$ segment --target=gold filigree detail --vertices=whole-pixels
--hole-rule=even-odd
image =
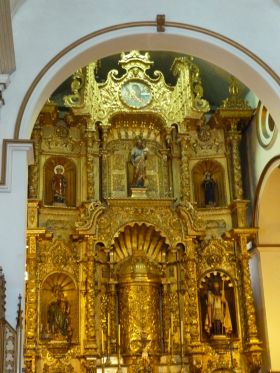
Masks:
[[[85,86],[82,100],[79,92],[80,88],[79,82],[81,71],[77,72],[73,79],[74,88],[73,95],[67,96],[64,99],[66,105],[72,107],[76,113],[85,114],[89,114],[91,121],[91,129],[95,123],[100,122],[104,125],[109,125],[111,117],[117,112],[128,112],[132,109],[126,105],[123,101],[120,94],[122,87],[131,82],[144,85],[150,90],[151,99],[143,108],[141,105],[141,111],[145,111],[159,115],[164,119],[169,127],[174,123],[182,123],[186,117],[200,118],[203,113],[209,111],[209,105],[207,101],[202,99],[203,91],[199,70],[192,58],[179,58],[175,59],[172,69],[173,73],[178,77],[176,87],[171,87],[166,84],[163,74],[159,71],[155,71],[152,79],[146,72],[153,64],[148,53],[142,54],[137,51],[133,51],[129,53],[122,53],[120,63],[121,67],[126,71],[124,75],[120,77],[117,70],[111,70],[105,83],[97,83],[94,76],[94,71],[97,63],[93,63],[87,66],[85,74]]]
[[[237,80],[235,77],[231,76],[230,80],[229,89],[229,96],[227,99],[223,100],[222,107],[224,109],[242,110],[251,109],[246,100],[242,99],[239,92],[239,85]]]

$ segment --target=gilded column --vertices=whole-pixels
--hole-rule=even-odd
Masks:
[[[109,289],[108,310],[108,315],[110,315],[109,320],[107,315],[107,331],[109,343],[110,343],[109,348],[109,354],[112,353],[117,353],[117,334],[118,316],[116,312],[117,308],[117,298],[116,287],[116,283],[114,280],[110,280],[109,285]]]
[[[95,321],[95,261],[93,248],[94,240],[93,236],[89,236],[87,243],[87,267],[86,271],[87,275],[87,281],[86,304],[86,349],[90,349],[92,353],[96,352],[96,344]]]
[[[186,135],[182,135],[181,138],[181,190],[181,199],[183,202],[188,201],[190,201],[190,177],[189,166],[188,145],[188,139]]]
[[[94,131],[90,130],[86,130],[86,147],[87,159],[86,163],[87,177],[87,199],[90,200],[94,200],[95,198],[95,190],[94,169],[94,144],[95,136]]]
[[[238,240],[240,251],[239,257],[241,266],[242,286],[242,297],[244,308],[245,334],[246,332],[245,352],[247,356],[250,372],[258,372],[262,364],[262,352],[261,343],[258,337],[258,333],[257,329],[255,308],[251,281],[249,267],[249,263],[250,255],[247,249],[247,242],[250,237],[256,233],[256,230],[250,229],[245,230],[234,230],[235,236]]]
[[[34,164],[29,167],[29,173],[28,188],[29,198],[34,199],[38,199],[39,197],[38,192],[39,194],[39,156],[41,145],[41,130],[39,126],[39,123],[36,123],[32,133],[32,137],[34,149]]]
[[[170,285],[167,279],[164,279],[164,281],[162,281],[163,287],[163,292],[162,290],[163,298],[163,312],[162,327],[164,335],[164,350],[166,354],[170,353],[169,348],[170,348],[169,343],[169,330],[171,330],[171,315],[170,300],[169,302],[170,296]]]
[[[186,242],[187,252],[184,265],[186,277],[186,290],[184,302],[184,325],[185,335],[188,342],[190,341],[191,348],[194,347],[200,343],[200,329],[199,320],[200,320],[198,304],[197,277],[197,268],[195,246],[192,237],[188,237]]]
[[[31,373],[35,372],[34,368],[35,360],[35,353],[38,321],[37,317],[38,313],[38,289],[36,277],[37,275],[37,238],[35,234],[29,234],[28,237],[27,260],[26,259],[27,265],[28,280],[26,283],[26,291],[25,332],[25,362],[26,368],[27,373]]]
[[[161,194],[164,197],[169,197],[171,193],[170,192],[170,179],[168,169],[168,151],[167,149],[163,149],[162,151],[161,149],[162,159],[163,165],[162,166],[163,174],[162,172],[163,177],[163,181],[162,186],[163,184],[163,190]]]
[[[248,236],[245,234],[240,234],[238,237],[240,249],[240,257],[242,273],[243,295],[243,299],[245,307],[245,314],[247,333],[247,342],[250,344],[258,341],[258,333],[256,323],[255,306],[254,306],[252,286],[250,277],[249,264],[250,255],[247,249],[247,240]]]
[[[102,165],[101,163],[102,186],[101,191],[102,189],[102,197],[106,199],[109,195],[109,184],[107,172],[108,171],[108,167],[107,162],[108,162],[107,158],[107,154],[106,145],[108,134],[108,130],[106,126],[102,126],[102,146],[101,155]]]
[[[241,133],[237,130],[237,126],[239,119],[229,119],[230,123],[230,129],[227,134],[227,137],[230,145],[231,153],[232,180],[233,190],[233,199],[241,200],[243,197],[243,191],[242,178],[241,169],[240,152],[239,150],[241,138]]]

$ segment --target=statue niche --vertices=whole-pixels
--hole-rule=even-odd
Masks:
[[[194,199],[197,203],[197,206],[206,208],[213,207],[221,207],[226,206],[225,181],[225,176],[224,170],[222,166],[218,161],[212,160],[205,160],[199,162],[193,167],[192,174],[193,183]]]
[[[201,313],[202,335],[207,338],[216,339],[235,337],[237,337],[237,331],[235,311],[234,291],[233,284],[228,276],[222,272],[214,271],[206,274],[200,283],[200,295]]]
[[[168,165],[166,142],[166,133],[164,126],[163,119],[155,115],[140,113],[122,113],[111,118],[111,127],[106,131],[106,137],[103,136],[104,146],[106,149],[106,157],[104,156],[102,161],[104,170],[102,184],[103,195],[112,198],[125,198],[129,197],[142,198],[161,198],[169,196],[170,190],[170,181]]]
[[[41,317],[40,328],[40,339],[49,343],[55,343],[60,342],[68,345],[78,336],[78,327],[76,323],[78,311],[77,306],[77,293],[75,285],[72,279],[67,275],[63,273],[55,273],[47,277],[47,278],[43,283],[42,288],[40,310]]]
[[[44,204],[62,207],[66,207],[67,206],[72,207],[76,205],[76,167],[72,160],[62,157],[51,157],[45,162],[44,169]]]

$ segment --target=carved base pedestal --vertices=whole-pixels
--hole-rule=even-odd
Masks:
[[[143,199],[147,198],[147,188],[131,188],[131,198],[139,199]]]

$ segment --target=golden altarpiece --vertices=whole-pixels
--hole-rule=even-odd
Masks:
[[[79,70],[72,77],[71,94],[64,97],[63,108],[49,99],[38,117],[33,132],[35,163],[30,169],[28,210],[25,348],[24,352],[26,372],[58,373],[83,372],[257,372],[261,364],[261,345],[258,336],[249,269],[248,242],[255,238],[256,231],[247,226],[247,201],[243,197],[241,165],[239,150],[242,130],[254,112],[239,96],[238,86],[233,78],[229,85],[229,96],[213,114],[206,116],[210,106],[204,98],[199,69],[191,57],[176,58],[171,68],[176,80],[175,86],[168,85],[160,71],[149,74],[152,63],[148,53],[133,52],[121,54],[119,64],[123,72],[111,69],[105,82],[97,82],[95,75],[96,63]]]

